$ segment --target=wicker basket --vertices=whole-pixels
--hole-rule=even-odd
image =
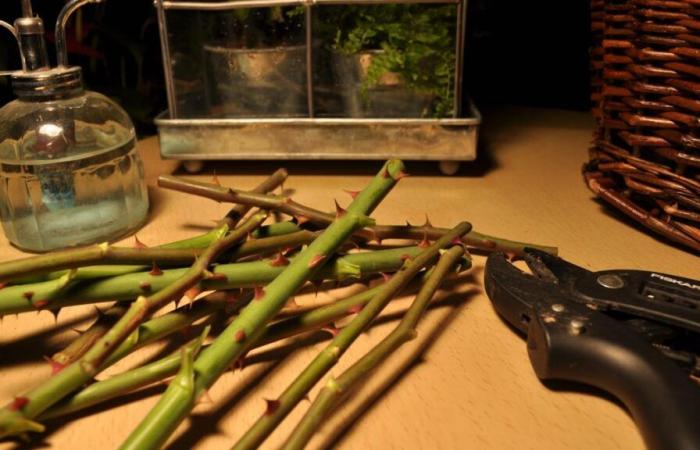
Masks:
[[[700,0],[667,1],[663,0],[593,0],[592,5],[592,31],[593,47],[591,53],[592,90],[593,110],[598,122],[588,164],[584,168],[584,176],[590,189],[607,202],[650,229],[700,253],[700,88]]]

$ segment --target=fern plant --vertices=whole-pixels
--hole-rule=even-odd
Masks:
[[[320,18],[321,33],[333,32],[332,50],[348,55],[370,50],[382,50],[374,55],[360,87],[363,96],[370,89],[378,85],[384,74],[393,72],[400,76],[404,85],[413,91],[432,95],[435,99],[430,115],[437,117],[452,116],[454,109],[454,89],[456,5],[387,4],[372,6],[348,6],[325,8]]]

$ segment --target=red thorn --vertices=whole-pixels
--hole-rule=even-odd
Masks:
[[[266,403],[266,409],[264,414],[267,415],[272,415],[278,410],[280,406],[280,400],[264,399]]]
[[[231,366],[231,370],[233,371],[238,370],[243,370],[245,366],[247,361],[246,357],[247,353],[245,353],[237,359]]]
[[[38,300],[33,302],[33,307],[38,310],[43,310],[49,303],[49,301],[47,300]]]
[[[338,204],[337,200],[335,200],[336,216],[336,218],[341,218],[347,214],[347,211]]]
[[[400,256],[400,259],[405,262],[408,261],[410,261],[414,258],[410,255],[408,254],[404,254]]]
[[[243,342],[246,338],[246,333],[242,328],[235,333],[235,342],[239,343]]]
[[[163,272],[157,265],[154,260],[153,264],[152,262],[152,267],[150,272],[148,273],[152,276],[159,276],[163,275]]]
[[[323,283],[323,280],[312,280],[312,282],[311,282],[314,287],[314,295],[317,296],[318,294],[318,292]]]
[[[189,299],[190,303],[196,299],[196,297],[203,291],[198,286],[194,286],[186,291],[184,295]]]
[[[0,285],[0,289],[1,289],[5,288],[8,284],[7,282],[1,282]]]
[[[433,228],[433,226],[429,219],[428,215],[426,213],[425,218],[425,222],[422,227],[425,228]]]
[[[331,334],[332,337],[336,337],[340,331],[340,329],[333,324],[332,323],[323,327],[322,326],[322,331],[325,331]]]
[[[406,222],[406,226],[409,227],[413,227],[413,226],[408,220],[404,221]]]
[[[356,198],[356,197],[360,192],[361,191],[347,190],[343,190],[349,195],[350,195],[353,200]]]
[[[218,177],[214,172],[212,179],[212,183],[218,186],[222,186],[221,185],[220,181]]]
[[[351,306],[348,310],[349,315],[350,314],[354,314],[358,313],[363,310],[364,305],[360,304],[359,304]]]
[[[148,248],[148,246],[144,244],[144,243],[140,241],[137,235],[134,235],[134,248],[139,249],[140,249]]]
[[[416,245],[420,248],[426,248],[430,246],[431,244],[428,238],[427,232],[424,232],[423,239]]]
[[[383,178],[390,178],[390,174],[387,166],[385,166],[381,174]]]
[[[270,260],[269,265],[275,267],[285,266],[289,264],[289,260],[286,258],[282,252],[281,252],[272,260]]]
[[[142,291],[146,292],[150,292],[151,290],[151,284],[145,281],[143,281],[139,283],[139,287]]]
[[[55,323],[57,323],[59,314],[61,310],[60,307],[59,309],[51,310],[48,311],[54,316]]]
[[[301,215],[295,215],[294,218],[298,226],[299,225],[300,226],[307,222],[311,221],[310,220],[308,217]]]
[[[382,272],[381,274],[384,280],[384,282],[386,282],[390,280],[391,276],[389,274]]]
[[[14,398],[12,404],[8,406],[11,411],[18,411],[20,410],[29,403],[29,399],[28,398],[23,396],[19,396]]]
[[[44,360],[50,365],[51,369],[51,375],[54,375],[62,370],[62,369],[66,367],[65,365],[59,362],[58,362],[47,356],[44,356]]]
[[[395,176],[394,175],[394,180],[398,181],[401,180],[401,179],[409,176],[409,174],[402,170],[398,172],[397,172]]]
[[[326,258],[326,256],[321,254],[315,256],[309,261],[308,266],[310,268],[315,268],[319,266]]]
[[[258,300],[262,299],[265,295],[265,291],[263,287],[261,286],[255,286],[254,289],[254,299],[257,300]]]
[[[30,301],[31,301],[32,297],[34,296],[34,292],[32,291],[27,291],[22,294],[24,298]]]

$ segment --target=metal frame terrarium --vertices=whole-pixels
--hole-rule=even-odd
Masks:
[[[205,1],[155,0],[159,21],[169,109],[156,118],[163,157],[185,160],[187,170],[198,170],[202,160],[246,159],[381,159],[396,157],[411,160],[438,160],[443,173],[455,173],[461,161],[474,160],[480,116],[473,104],[461,102],[466,0],[265,0]]]

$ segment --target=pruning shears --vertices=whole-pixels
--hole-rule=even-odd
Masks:
[[[593,272],[539,250],[526,249],[524,259],[532,274],[527,273],[514,266],[502,252],[490,255],[486,263],[485,276],[486,291],[496,310],[508,323],[527,336],[527,350],[535,372],[541,380],[553,379],[574,381],[596,386],[616,396],[628,407],[649,449],[700,449],[700,351],[700,281],[655,272],[634,270],[610,270]]]

